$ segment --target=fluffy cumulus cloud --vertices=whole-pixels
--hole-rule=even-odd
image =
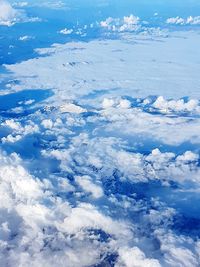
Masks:
[[[192,121],[189,115],[192,114],[199,114],[199,106],[197,100],[190,100],[186,102],[182,100],[173,100],[165,101],[163,97],[159,97],[150,103],[150,99],[137,99],[136,106],[130,108],[129,104],[123,105],[124,100],[112,99],[104,99],[102,103],[103,108],[100,112],[101,116],[110,123],[104,126],[105,132],[112,132],[117,131],[120,136],[136,136],[139,134],[141,136],[147,136],[162,143],[172,145],[179,145],[185,142],[190,142],[198,144],[200,140],[198,136],[199,126],[199,117]],[[169,114],[181,113],[185,113],[183,117],[171,116],[166,116]],[[159,111],[161,114],[155,114]],[[164,117],[162,114],[166,114]],[[184,129],[184,132],[181,130]]]
[[[176,17],[172,17],[167,19],[166,22],[167,24],[182,25],[200,25],[200,16],[190,16],[186,18],[183,18],[178,16]]]
[[[129,16],[125,16],[122,20],[117,18],[114,18],[110,17],[105,20],[100,22],[100,26],[103,28],[105,28],[114,32],[116,31],[118,32],[131,31],[135,31],[139,30],[140,26],[139,24],[140,20],[140,18],[132,14]]]
[[[66,35],[71,35],[69,34],[73,33],[73,29],[69,29],[65,28],[61,30],[60,29],[60,33]]]
[[[117,18],[111,17],[106,18],[106,19],[96,23],[95,26],[100,27],[101,31],[102,34],[103,32],[103,36],[106,35],[104,36],[114,35],[126,38],[131,38],[129,37],[133,34],[138,34],[144,36],[148,36],[150,35],[155,37],[156,36],[164,37],[168,36],[168,31],[166,28],[165,30],[160,28],[161,27],[152,27],[152,25],[146,21],[144,21],[139,17],[132,14],[130,14],[130,15],[122,17]]]
[[[4,0],[1,0],[0,3],[0,25],[3,25],[10,26],[14,23],[17,22],[20,16],[18,11],[13,8],[10,3]]]
[[[116,267],[133,267],[142,266],[155,267],[159,267],[161,266],[157,260],[147,259],[143,252],[136,247],[132,248],[124,248],[120,249],[119,253],[119,257]]]
[[[199,114],[200,110],[200,108],[199,101],[196,99],[191,99],[185,102],[183,99],[177,100],[178,101],[173,100],[169,100],[169,101],[166,100],[161,96],[156,99],[152,106],[157,109],[161,110],[163,112],[168,112],[169,114],[170,110],[172,112],[185,112],[190,113],[188,112]],[[144,102],[145,104],[145,99]],[[148,105],[148,102],[147,103]]]
[[[78,185],[86,192],[91,193],[94,198],[99,198],[103,196],[103,191],[101,187],[102,186],[99,186],[93,183],[91,177],[87,176],[77,176],[79,177],[75,177],[75,180]]]
[[[22,9],[21,8],[27,5],[23,5],[24,2],[20,3],[22,4],[16,7],[21,7],[19,8],[14,8],[8,1],[4,0],[0,0],[0,27],[1,25],[6,26],[11,26],[15,24],[15,23],[24,22],[30,22],[39,21],[41,20],[37,17],[27,17],[26,12]]]
[[[1,124],[2,129],[3,128],[7,128],[9,132],[9,128],[11,131],[11,133],[7,135],[8,136],[2,138],[1,140],[3,143],[8,142],[14,142],[18,141],[25,136],[30,134],[37,133],[39,130],[38,126],[36,125],[31,121],[26,125],[22,126],[20,122],[17,122],[12,119],[11,120],[7,120]]]

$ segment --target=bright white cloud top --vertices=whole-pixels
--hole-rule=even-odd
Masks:
[[[4,0],[1,0],[0,3],[0,25],[5,25],[10,26],[18,20],[20,16],[19,12],[12,7],[10,3]]]
[[[41,20],[37,17],[27,17],[26,12],[22,9],[20,9],[25,6],[22,2],[21,5],[16,6],[21,8],[15,8],[7,1],[5,0],[0,0],[0,26],[12,26],[16,23],[25,22],[34,22],[39,21]]]
[[[178,17],[176,17],[168,18],[166,22],[169,24],[182,25],[199,25],[200,23],[200,16],[197,16],[195,17],[190,16],[186,18]]]

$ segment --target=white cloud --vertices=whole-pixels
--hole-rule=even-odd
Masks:
[[[16,135],[14,136],[10,134],[6,137],[4,137],[1,139],[2,143],[14,143],[20,140],[21,140],[22,136],[21,138],[21,135]]]
[[[24,36],[20,36],[19,39],[21,41],[27,41],[31,39],[34,39],[34,37],[26,35]]]
[[[13,6],[20,7],[24,7],[28,6],[29,3],[24,1],[19,1],[21,2],[15,2],[14,1]]]
[[[17,154],[14,153],[9,156],[3,155],[1,152],[1,169],[0,173],[1,187],[1,202],[0,207],[6,209],[12,206],[15,202],[22,202],[26,203],[28,202],[35,201],[41,196],[42,192],[42,185],[39,181],[33,179],[21,165],[21,161]]]
[[[79,106],[72,103],[67,103],[65,104],[61,106],[60,105],[60,109],[61,113],[73,113],[80,114],[87,111],[87,110]]]
[[[20,122],[19,122],[15,120],[12,119],[8,120],[4,121],[6,122],[1,123],[1,126],[10,129],[8,128],[12,129],[12,134],[9,134],[1,139],[3,143],[9,142],[13,143],[18,141],[22,139],[23,137],[27,135],[32,134],[39,132],[39,126],[35,124],[35,123],[31,121],[27,121],[26,125],[23,126]]]
[[[60,161],[55,173],[47,173],[48,181],[38,179],[32,175],[23,167],[24,162],[15,154],[9,155],[0,153],[0,190],[3,220],[0,215],[0,257],[5,265],[18,266],[27,266],[31,262],[34,267],[38,266],[53,267],[57,265],[64,267],[67,261],[69,267],[80,267],[80,261],[83,266],[91,266],[97,264],[104,264],[108,255],[117,255],[115,266],[131,267],[140,266],[174,266],[175,261],[181,266],[185,260],[187,265],[190,261],[196,267],[197,255],[195,241],[186,239],[186,245],[179,243],[182,237],[176,235],[174,244],[169,243],[171,239],[168,232],[161,232],[172,225],[176,212],[172,209],[166,207],[157,200],[157,206],[151,202],[146,203],[141,199],[137,200],[133,193],[130,197],[121,194],[119,190],[125,190],[127,185],[131,187],[134,182],[146,182],[150,180],[171,181],[181,184],[192,180],[195,184],[199,184],[198,154],[188,151],[180,155],[168,152],[162,153],[159,149],[155,149],[147,155],[126,151],[127,145],[125,141],[118,138],[97,136],[83,133],[79,135],[72,136],[65,130],[79,123],[80,116],[72,113],[62,113],[57,109],[43,113],[36,113],[30,117],[35,121],[26,125],[35,125],[41,130],[37,132],[43,142],[50,131],[52,141],[48,139],[39,162],[41,170],[46,166],[48,158]],[[14,120],[6,120],[2,126],[11,129],[13,135],[19,131],[24,131],[25,127],[16,119]],[[114,102],[114,109],[126,112],[133,109],[129,102],[121,107],[120,102],[126,98],[112,98]],[[155,238],[160,240],[162,256],[151,256],[151,249],[155,254]],[[142,218],[138,226],[135,218],[138,212]],[[41,122],[51,128],[43,131],[40,126]],[[67,145],[58,137],[62,135],[68,140]],[[37,170],[38,166],[31,163],[31,168]],[[113,107],[106,109],[113,112]],[[56,161],[49,160],[49,165]],[[177,247],[178,253],[173,255]],[[109,182],[114,188],[109,188]]]
[[[0,25],[3,25],[10,26],[16,22],[17,22],[20,16],[20,12],[19,12],[12,7],[10,3],[4,0],[0,0]]]
[[[170,100],[168,101],[166,100],[161,96],[156,99],[152,106],[162,111],[163,112],[168,112],[172,111],[177,112],[192,112],[197,114],[200,113],[200,109],[199,102],[197,99],[193,99],[189,100],[186,102],[182,99],[175,101],[177,100]]]
[[[145,267],[161,267],[160,262],[154,259],[148,259],[140,249],[136,247],[132,247],[134,248],[121,248],[119,251],[119,258],[117,264],[114,266],[119,267]]]
[[[1,124],[4,126],[10,127],[11,129],[16,130],[20,130],[21,126],[20,122],[13,120],[15,119],[11,119],[9,120],[5,120],[5,122]]]
[[[113,99],[104,98],[103,103],[102,101],[102,106],[105,110],[106,109],[114,106],[115,103]]]
[[[123,243],[127,244],[133,236],[129,225],[125,222],[115,220],[97,210],[95,206],[85,203],[77,204],[74,208],[69,204],[67,200],[63,200],[57,196],[53,195],[51,189],[55,190],[49,181],[45,180],[41,181],[28,173],[22,165],[23,163],[17,154],[6,155],[1,153],[0,156],[1,161],[0,176],[0,241],[0,257],[2,265],[17,266],[27,266],[31,262],[33,266],[61,266],[65,266],[67,261],[69,267],[84,266],[89,266],[100,262],[101,254],[117,251]],[[108,236],[108,240],[103,242],[99,239],[100,231],[104,231]],[[95,195],[101,191],[91,189]]]
[[[103,109],[107,109],[109,108],[116,107],[124,109],[130,108],[131,106],[131,102],[126,99],[119,98],[121,99],[104,98],[102,104]]]
[[[53,0],[55,1],[50,0],[52,1],[45,1],[43,0],[39,2],[37,1],[34,2],[36,3],[32,3],[29,5],[34,7],[34,6],[38,7],[36,6],[47,8],[56,10],[65,9],[69,9],[68,4],[67,6],[65,1],[58,0],[60,1],[56,0],[58,1]]]
[[[186,151],[184,154],[177,157],[177,161],[191,162],[194,161],[192,162],[196,161],[197,162],[199,158],[200,157],[196,154],[190,151]]]
[[[182,24],[182,26],[185,22],[186,21],[182,18],[178,17],[174,17],[172,18],[168,18],[166,22],[168,24]]]
[[[104,126],[106,132],[112,132],[117,131],[118,135],[125,136],[134,136],[138,135],[147,136],[152,139],[157,140],[165,144],[176,145],[186,142],[191,142],[197,145],[200,141],[198,133],[200,129],[199,126],[199,118],[192,120],[186,116],[179,117],[173,116],[172,117],[164,116],[161,114],[154,114],[148,113],[143,111],[143,107],[138,107],[128,108],[122,109],[120,106],[116,105],[106,109],[105,108],[100,111],[101,117],[110,122]],[[160,109],[161,112],[167,113],[180,111],[189,113],[192,112],[199,114],[199,106],[197,105],[198,101],[193,101],[185,103],[184,104],[182,100],[178,101],[172,101],[166,102],[160,101],[164,98],[158,98],[153,106]],[[152,111],[151,107],[149,111]],[[184,128],[184,132],[182,131]]]
[[[140,19],[140,18],[132,14],[129,16],[124,16],[124,18],[122,19],[114,18],[110,17],[105,20],[100,22],[100,26],[114,32],[122,32],[131,31],[135,31],[139,30],[141,26],[139,25]]]
[[[120,99],[119,103],[119,107],[122,108],[127,109],[125,108],[130,108],[131,106],[131,102],[126,99]]]
[[[62,171],[66,171],[73,174],[75,168],[80,173],[93,174],[92,169],[94,167],[98,173],[98,177],[111,176],[113,175],[114,170],[118,170],[122,180],[137,183],[152,181],[159,181],[164,185],[171,181],[181,185],[183,185],[189,182],[193,183],[198,186],[200,182],[198,165],[199,155],[189,151],[187,151],[180,156],[170,152],[163,153],[158,149],[151,150],[153,151],[145,156],[140,153],[130,153],[123,149],[123,144],[119,139],[109,138],[99,138],[89,139],[87,135],[80,135],[72,139],[72,143],[68,149],[43,151],[43,155],[46,157],[54,158],[60,161],[60,167]],[[77,182],[81,185],[84,190],[92,192],[91,179],[84,179],[85,175],[83,178],[78,178]],[[84,157],[80,157],[81,153],[84,153]],[[75,159],[76,165],[74,162]]]
[[[13,8],[13,7],[8,1],[4,0],[0,0],[0,26],[2,25],[7,26],[11,26],[15,24],[15,23],[24,22],[32,22],[39,21],[41,20],[37,17],[27,17],[26,13],[23,9]],[[21,5],[24,6],[26,5]]]
[[[69,34],[73,33],[73,29],[69,29],[65,28],[61,30],[60,29],[60,33],[66,35],[71,35]]]
[[[86,192],[91,193],[94,198],[101,198],[103,195],[103,191],[101,187],[94,183],[93,182],[91,178],[92,177],[86,176],[79,176],[75,177],[76,184],[77,182],[79,186]]]
[[[171,97],[173,92],[174,98],[179,98],[185,96],[189,96],[195,99],[198,98],[199,92],[198,73],[199,75],[199,65],[196,59],[195,51],[200,37],[195,33],[187,32],[187,39],[181,38],[185,35],[182,33],[177,33],[178,37],[165,38],[162,42],[154,42],[141,36],[136,44],[133,40],[129,42],[125,42],[121,40],[99,41],[92,41],[88,43],[68,43],[64,45],[55,44],[49,48],[37,50],[40,55],[49,55],[45,57],[40,57],[19,63],[19,64],[5,66],[7,70],[13,72],[13,78],[19,79],[20,83],[12,85],[12,90],[16,91],[28,88],[33,89],[41,88],[46,89],[51,88],[56,91],[54,99],[57,97],[56,102],[58,106],[92,92],[94,89],[99,91],[103,88],[106,88],[107,92],[111,89],[118,88],[113,94],[127,95],[134,97],[146,97],[149,95],[162,95],[167,98]],[[96,106],[95,98],[92,105]],[[180,90],[173,90],[176,86]],[[188,51],[188,46],[193,48]],[[188,61],[191,66],[188,68]],[[181,45],[182,49],[178,50]],[[143,79],[144,75],[147,78]],[[11,89],[8,89],[9,94]],[[149,52],[150,48],[151,54]]]
[[[127,39],[131,39],[132,38],[134,34],[145,37],[150,35],[156,37],[167,37],[169,33],[167,29],[161,29],[161,27],[150,27],[149,23],[146,21],[142,21],[138,16],[134,16],[133,14],[128,15],[130,16],[125,16],[122,18],[117,18],[109,17],[97,23],[97,27],[98,25],[102,30],[102,34],[106,36],[111,34],[115,34],[121,38]]]
[[[41,124],[44,128],[49,129],[51,129],[53,127],[53,123],[51,119],[46,119],[42,121]]]
[[[158,238],[161,244],[161,250],[164,255],[166,264],[170,266],[185,267],[189,266],[190,267],[196,267],[199,265],[199,261],[198,257],[195,252],[195,245],[196,245],[190,237],[184,236],[178,236],[172,233],[171,231],[167,233],[163,230],[160,229],[156,231],[157,238]],[[187,248],[189,247],[190,249]]]
[[[172,17],[167,19],[166,22],[168,24],[183,25],[200,25],[200,16],[195,16],[197,17],[190,16],[186,18],[183,18],[178,16],[176,17]]]

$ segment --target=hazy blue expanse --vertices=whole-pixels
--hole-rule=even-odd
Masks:
[[[7,267],[148,267],[200,267],[200,78],[200,2],[196,0],[131,0],[123,0],[14,1],[0,0],[0,267]]]

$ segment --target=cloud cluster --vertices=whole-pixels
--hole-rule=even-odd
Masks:
[[[25,6],[27,5],[23,5],[24,1],[21,6],[20,4],[20,8],[21,9],[15,8],[7,1],[5,0],[0,0],[0,26],[11,26],[15,24],[15,23],[26,22],[32,22],[39,21],[41,20],[37,17],[27,17],[26,13],[21,7]]]
[[[60,29],[60,33],[66,35],[71,35],[69,34],[73,33],[73,29],[69,29],[65,28],[61,30]]]
[[[11,120],[7,120],[1,124],[1,129],[7,129],[8,133],[9,134],[5,137],[4,137],[1,139],[2,143],[6,143],[9,142],[13,143],[18,141],[22,139],[24,136],[35,133],[39,132],[39,127],[31,121],[27,122],[25,126],[21,125],[21,123],[12,119]]]
[[[169,101],[166,100],[161,96],[156,99],[152,106],[157,109],[161,110],[163,112],[183,112],[199,114],[200,112],[200,110],[199,101],[195,99],[191,99],[185,102],[183,99],[177,100],[178,101],[173,100],[169,100]]]
[[[68,131],[78,126],[87,127],[87,120],[80,124],[79,114],[67,113],[60,113],[58,109],[54,114],[50,112],[31,115],[32,120],[38,123],[40,138],[41,154],[36,163],[21,159],[16,153],[8,154],[1,152],[0,156],[1,162],[0,181],[1,201],[0,224],[1,238],[0,257],[4,265],[27,266],[30,262],[34,266],[64,266],[67,261],[69,266],[95,266],[95,264],[110,264],[114,261],[116,266],[132,267],[137,266],[174,266],[175,261],[180,264],[193,262],[191,266],[198,266],[198,243],[191,238],[181,237],[170,230],[176,211],[164,205],[157,199],[144,200],[134,193],[135,183],[147,183],[151,181],[161,181],[164,187],[170,187],[170,182],[176,183],[180,186],[191,182],[198,186],[199,180],[198,155],[189,150],[180,156],[170,152],[161,153],[157,148],[147,155],[127,151],[125,142],[117,138],[106,138],[100,137],[92,138],[87,134],[74,135]],[[15,132],[22,127],[18,120],[11,120],[4,123]],[[160,243],[159,249],[163,256],[154,254],[156,249],[155,241]],[[34,171],[35,175],[29,173],[26,167]],[[57,163],[56,172],[51,169]],[[12,147],[17,148],[17,141]],[[38,162],[41,166],[38,173]],[[36,178],[39,173],[42,178]],[[67,139],[71,140],[67,146]],[[24,135],[24,141],[28,138]],[[50,169],[46,171],[48,164]],[[181,253],[175,254],[175,250]]]
[[[186,18],[183,18],[178,16],[176,17],[172,17],[167,19],[166,22],[167,24],[182,25],[200,25],[200,16],[194,16],[196,17],[190,16]]]
[[[42,151],[43,155],[60,161],[60,167],[62,171],[84,173],[89,176],[76,177],[76,182],[85,190],[93,194],[102,195],[100,188],[96,185],[91,183],[90,175],[94,178],[93,168],[97,171],[95,175],[97,183],[103,179],[105,174],[106,177],[113,174],[116,170],[118,171],[122,180],[126,180],[135,183],[154,181],[159,181],[163,183],[163,185],[168,185],[173,182],[181,185],[188,182],[194,183],[197,187],[200,183],[199,176],[199,169],[198,165],[199,155],[191,151],[187,151],[180,155],[170,152],[163,153],[157,148],[151,151],[147,156],[140,153],[131,153],[123,149],[123,143],[116,139],[110,137],[107,141],[105,138],[97,138],[91,139],[86,135],[81,135],[72,139],[72,143],[68,149],[57,150],[57,149]],[[84,151],[84,157],[80,157],[79,154]]]
[[[158,97],[153,104],[149,106],[148,99],[140,101],[142,100],[138,99],[138,103],[131,108],[128,105],[126,108],[122,107],[118,104],[113,104],[116,100],[111,99],[108,106],[108,101],[109,100],[103,100],[103,108],[100,113],[103,119],[108,122],[103,128],[104,128],[106,132],[118,132],[118,136],[125,137],[133,137],[137,138],[137,135],[143,136],[143,138],[148,138],[159,141],[159,142],[170,145],[180,145],[185,142],[190,142],[196,144],[200,142],[198,134],[199,128],[199,118],[191,119],[189,115],[196,112],[199,111],[198,101],[191,100],[184,104],[183,100],[177,101],[161,101],[163,97]],[[177,112],[182,112],[183,116],[179,117],[175,116],[163,116],[163,113],[167,115],[172,114],[176,115]],[[105,102],[106,101],[107,105],[105,107]],[[158,113],[155,111],[161,111]]]
[[[10,3],[4,0],[1,0],[0,3],[0,25],[3,25],[10,26],[17,22],[19,19],[20,21],[20,12],[13,8]]]
[[[157,267],[161,267],[160,263],[157,260],[147,259],[142,251],[136,247],[132,247],[134,248],[124,248],[120,249],[119,254],[119,258],[117,264],[114,266],[119,267],[135,267],[140,266]]]
[[[101,259],[101,255],[106,254],[113,251],[117,252],[118,247],[122,247],[124,242],[127,245],[132,235],[129,225],[124,222],[116,221],[98,211],[93,205],[85,203],[77,204],[74,208],[68,201],[57,196],[51,191],[52,187],[50,181],[46,180],[42,181],[30,175],[22,165],[22,161],[17,154],[6,155],[1,152],[0,191],[1,191],[0,220],[0,230],[1,234],[0,241],[0,257],[2,266],[28,266],[31,261],[32,266],[55,266],[58,264],[63,267],[67,261],[69,266],[88,266],[98,263]],[[101,231],[103,235],[108,236],[105,241],[101,241]]]
[[[105,21],[101,21],[100,24],[101,27],[114,32],[121,32],[130,31],[130,32],[139,30],[141,26],[139,25],[140,19],[140,18],[132,14],[129,16],[125,16],[122,20],[117,18],[108,17]]]
[[[129,16],[125,16],[122,18],[117,18],[109,17],[95,24],[94,25],[99,28],[99,26],[104,37],[105,36],[116,36],[120,38],[129,39],[135,34],[139,36],[144,36],[161,37],[165,38],[169,35],[168,30],[157,26],[157,27],[151,25],[151,23],[146,21],[141,20],[140,17],[130,14]]]

